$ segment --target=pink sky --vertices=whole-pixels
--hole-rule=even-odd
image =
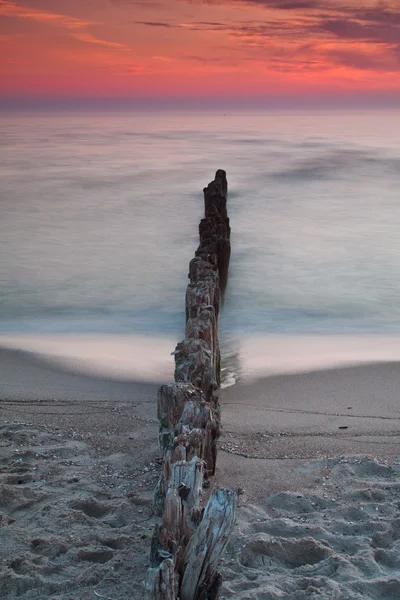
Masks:
[[[240,97],[356,93],[369,94],[396,94],[400,92],[400,0],[375,1],[369,0],[175,0],[0,0],[0,96],[45,97],[173,97],[236,96]]]

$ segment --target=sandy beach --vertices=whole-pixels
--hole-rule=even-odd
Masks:
[[[400,427],[400,406],[398,400],[400,365],[396,363],[374,364],[300,374],[268,377],[250,384],[237,385],[227,389],[222,398],[224,430],[218,464],[217,481],[226,485],[232,482],[241,488],[237,526],[225,558],[224,597],[265,600],[319,598],[332,598],[353,600],[385,598],[394,600],[400,597]]]
[[[400,403],[400,363],[381,363],[297,374],[271,376],[257,381],[240,383],[221,391],[223,429],[214,485],[239,489],[238,523],[221,566],[224,579],[222,598],[272,600],[314,598],[361,599],[396,599],[400,597]],[[3,598],[75,600],[91,598],[143,598],[142,584],[147,566],[151,535],[155,521],[151,500],[159,469],[156,408],[157,383],[107,379],[70,372],[31,353],[0,349],[0,428],[1,450],[0,517],[2,540],[0,548],[0,586]]]

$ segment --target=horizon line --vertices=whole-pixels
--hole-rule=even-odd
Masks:
[[[0,96],[0,111],[39,109],[54,109],[94,108],[109,109],[116,108],[149,110],[160,109],[216,109],[221,110],[260,109],[300,109],[304,108],[325,109],[367,109],[400,108],[400,98],[398,94],[377,92],[369,94],[361,94],[357,92],[350,93],[294,95],[285,94],[272,96],[205,96],[201,97],[185,96],[168,96],[160,97],[153,96],[131,97],[123,96],[119,97],[95,96],[24,96],[20,95]]]

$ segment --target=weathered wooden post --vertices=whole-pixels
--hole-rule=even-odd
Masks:
[[[199,224],[200,244],[189,266],[189,282],[186,294],[186,321],[185,338],[175,349],[175,383],[161,386],[158,393],[158,417],[160,421],[159,440],[163,455],[162,471],[154,496],[155,511],[162,519],[162,523],[155,526],[152,542],[149,568],[145,585],[148,600],[212,600],[218,598],[222,578],[216,568],[234,525],[236,512],[236,497],[233,490],[217,490],[212,493],[204,509],[201,502],[204,483],[215,471],[220,424],[219,390],[220,386],[221,363],[218,333],[218,320],[221,302],[226,289],[230,256],[230,227],[227,215],[227,183],[225,170],[217,170],[215,180],[204,189],[205,217]]]

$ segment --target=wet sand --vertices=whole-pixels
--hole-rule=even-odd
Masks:
[[[334,598],[400,598],[400,512],[399,508],[400,402],[400,364],[386,363],[292,375],[274,376],[224,389],[221,396],[223,429],[214,484],[239,489],[239,509],[237,525],[222,566],[224,584],[222,597],[271,599]],[[2,532],[0,584],[4,597],[73,599],[142,597],[141,584],[145,574],[154,519],[150,500],[159,472],[157,439],[156,396],[158,384],[91,377],[66,371],[34,354],[4,349],[0,351],[0,406],[1,476],[0,515]]]

